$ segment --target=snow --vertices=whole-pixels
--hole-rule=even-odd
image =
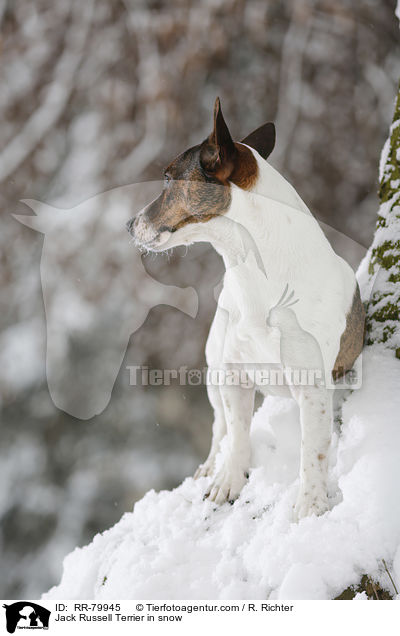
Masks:
[[[298,406],[293,401],[269,396],[254,416],[251,434],[253,454],[249,480],[236,503],[217,507],[202,498],[209,478],[196,481],[189,477],[173,491],[150,492],[110,530],[96,536],[90,545],[77,549],[65,558],[62,582],[44,595],[43,599],[158,599],[247,599],[332,599],[350,585],[357,583],[366,572],[394,595],[394,591],[383,565],[384,558],[398,586],[400,582],[400,499],[398,495],[400,434],[399,418],[400,406],[400,365],[393,353],[379,345],[364,349],[363,358],[363,383],[361,388],[348,395],[343,405],[341,426],[334,431],[331,453],[329,490],[332,509],[319,518],[313,516],[294,523],[291,517],[297,491],[300,441]],[[365,600],[365,595],[358,593],[355,600]]]
[[[385,142],[381,152],[379,164],[379,182],[381,182],[384,174],[384,170],[386,165],[389,153],[390,147],[390,137],[388,137]]]

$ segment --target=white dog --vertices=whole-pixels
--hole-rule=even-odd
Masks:
[[[302,434],[300,485],[295,511],[296,519],[311,514],[322,514],[328,509],[327,492],[327,458],[331,435],[332,413],[330,379],[351,369],[363,346],[364,312],[355,276],[349,265],[334,252],[319,225],[292,186],[266,161],[275,144],[275,127],[270,123],[262,126],[240,143],[233,142],[216,99],[213,131],[203,143],[188,150],[174,160],[165,171],[165,183],[161,195],[128,223],[128,229],[138,245],[157,252],[198,241],[209,241],[223,258],[226,270],[223,287],[206,347],[207,364],[213,369],[239,368],[247,370],[277,366],[317,372],[312,382],[302,384],[286,381],[284,386],[274,386],[258,383],[253,389],[235,384],[219,386],[208,385],[209,398],[215,413],[211,450],[206,461],[197,471],[196,476],[214,476],[206,496],[218,503],[237,498],[247,478],[250,460],[249,429],[253,411],[254,390],[291,395],[299,404]],[[215,474],[215,458],[226,435],[229,449],[220,470]],[[296,297],[296,304],[287,303],[281,296],[290,290],[289,299]]]

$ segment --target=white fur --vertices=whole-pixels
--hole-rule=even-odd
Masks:
[[[328,379],[339,351],[341,335],[345,328],[347,314],[351,306],[356,284],[354,273],[346,262],[336,255],[313,216],[292,186],[251,148],[258,164],[259,172],[257,183],[250,193],[231,184],[232,199],[228,213],[204,223],[190,224],[168,236],[163,232],[162,243],[150,246],[157,251],[197,241],[210,241],[223,258],[226,270],[223,287],[206,347],[208,367],[222,369],[236,364],[246,368],[280,362],[282,366],[309,368],[321,365]],[[229,450],[208,491],[209,497],[219,503],[237,497],[245,481],[250,462],[249,429],[252,415],[254,390],[239,386],[210,386],[207,391],[215,413],[212,444],[208,460],[197,470],[197,476],[212,475],[221,440],[227,435]],[[302,434],[300,485],[295,512],[297,519],[312,513],[321,514],[327,510],[327,463],[332,421],[331,390],[319,383],[312,386],[287,386],[272,389],[292,396],[299,403]],[[289,309],[274,309],[287,284],[299,301]],[[266,387],[256,387],[267,393]]]

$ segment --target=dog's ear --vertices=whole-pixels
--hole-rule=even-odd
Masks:
[[[223,116],[219,98],[217,97],[214,108],[214,122],[213,131],[202,145],[200,152],[200,161],[203,168],[206,172],[222,180],[228,179],[234,168],[234,163],[237,151]]]
[[[275,145],[276,137],[276,133],[275,126],[271,121],[258,128],[240,142],[254,148],[264,159],[267,159],[273,150]]]

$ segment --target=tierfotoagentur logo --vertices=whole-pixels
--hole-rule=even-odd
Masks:
[[[49,620],[51,611],[35,603],[28,601],[21,601],[9,605],[5,604],[2,606],[5,608],[6,616],[6,626],[8,633],[13,634],[16,629],[48,629],[49,625]]]
[[[129,386],[169,386],[174,383],[183,386],[197,386],[201,385],[224,386],[240,386],[244,388],[252,388],[256,386],[313,386],[317,384],[324,384],[325,380],[321,368],[295,368],[274,366],[250,369],[238,368],[213,368],[191,369],[186,366],[181,366],[176,369],[157,369],[146,366],[132,365],[127,365],[126,369],[129,375]],[[355,368],[345,374],[335,382],[335,388],[359,388],[360,378]]]

